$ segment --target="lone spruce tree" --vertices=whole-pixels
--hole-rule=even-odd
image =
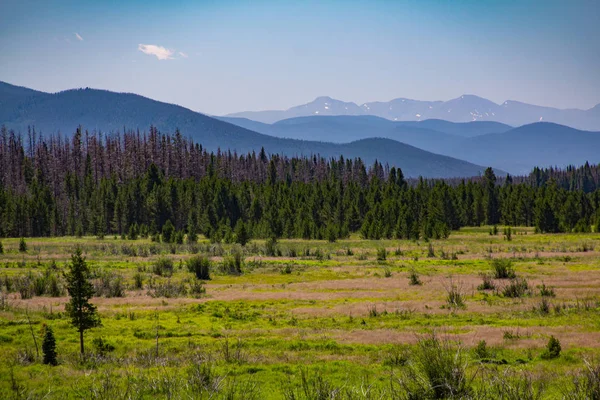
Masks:
[[[101,321],[97,313],[96,307],[88,301],[94,294],[94,289],[90,281],[90,272],[84,257],[82,255],[81,249],[78,247],[72,256],[68,271],[66,274],[66,279],[68,283],[67,288],[70,297],[70,301],[66,306],[66,313],[70,316],[72,325],[79,330],[80,338],[80,352],[84,356],[84,331],[101,325]]]
[[[57,360],[56,345],[56,341],[52,329],[48,326],[44,326],[44,334],[42,346],[43,356],[43,363],[54,366],[58,364]]]

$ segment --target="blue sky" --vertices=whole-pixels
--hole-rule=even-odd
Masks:
[[[249,110],[280,109],[307,102],[321,95],[359,103],[403,97],[424,100],[446,100],[465,94],[476,94],[499,103],[509,99],[563,108],[589,108],[600,102],[600,2],[595,0],[411,1],[164,1],[59,1],[1,0],[0,5],[0,80],[50,92],[79,87],[90,87],[135,93],[212,114]]]

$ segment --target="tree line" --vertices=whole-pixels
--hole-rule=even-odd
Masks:
[[[325,159],[316,155],[308,157],[288,157],[264,152],[241,154],[229,151],[210,152],[177,131],[174,135],[163,134],[152,126],[148,132],[130,131],[113,134],[90,133],[79,128],[72,137],[53,135],[45,137],[30,129],[25,138],[3,127],[0,131],[0,237],[83,235],[121,235],[133,238],[148,235],[167,241],[194,240],[201,233],[215,241],[233,241],[239,238],[295,238],[336,240],[357,232],[370,239],[391,238],[416,239],[443,238],[460,227],[486,225],[534,226],[541,232],[597,231],[600,223],[600,166],[570,167],[564,170],[535,168],[529,176],[497,178],[491,167],[481,177],[445,180],[405,179],[401,169],[378,163],[368,167],[359,159]]]

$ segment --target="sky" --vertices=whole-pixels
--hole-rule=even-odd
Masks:
[[[400,97],[422,100],[448,100],[464,94],[473,94],[501,103],[507,99],[554,107],[589,109],[600,102],[600,0],[512,0],[280,1],[183,1],[134,1],[0,0],[0,81],[50,92],[87,87],[134,93],[214,115],[250,110],[284,109],[311,101],[319,95],[359,103],[387,100]]]

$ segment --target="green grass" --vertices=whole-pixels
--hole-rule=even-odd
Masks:
[[[264,257],[264,241],[254,241],[243,249],[242,275],[227,275],[219,267],[224,257],[240,249],[238,245],[212,245],[204,238],[196,246],[155,244],[146,239],[46,238],[27,239],[28,253],[18,253],[19,239],[2,239],[5,252],[0,258],[0,391],[7,398],[109,398],[131,386],[144,398],[204,398],[190,392],[198,364],[208,365],[221,380],[219,396],[233,398],[284,399],[284,391],[304,385],[348,391],[367,385],[384,392],[409,371],[417,340],[433,332],[465,348],[467,372],[474,374],[473,388],[491,384],[477,371],[495,368],[538,377],[552,377],[542,398],[561,398],[561,390],[572,384],[570,376],[585,367],[584,360],[600,356],[600,293],[596,279],[600,270],[600,237],[596,234],[537,235],[530,228],[517,228],[509,243],[501,234],[489,236],[489,227],[463,229],[442,241],[421,242],[388,240],[372,241],[356,237],[331,243],[324,241],[281,240],[277,243],[284,257]],[[75,246],[82,246],[92,271],[112,271],[124,278],[125,298],[94,298],[104,325],[86,332],[87,359],[78,357],[78,335],[63,312],[66,297],[38,297],[26,300],[4,286],[7,280],[17,280],[29,273],[44,274],[53,259],[60,275]],[[528,280],[532,292],[520,299],[504,298],[501,290],[480,291],[481,274],[492,272],[491,258],[510,257],[516,274]],[[184,261],[196,254],[208,255],[212,262],[211,280],[204,282],[206,293],[198,298],[189,293],[173,298],[152,298],[148,285],[174,282],[189,285],[196,279],[187,269]],[[44,323],[52,327],[56,336],[59,366],[44,366],[34,349],[42,344],[40,332]],[[447,306],[445,288],[450,280],[460,283],[465,306],[454,310]],[[563,352],[558,359],[545,360],[540,357],[551,334],[561,341]],[[152,274],[153,263],[162,256],[173,260],[174,274],[170,279]],[[546,314],[535,308],[541,300],[538,287],[543,282],[557,291]],[[486,339],[491,355],[484,365],[473,351],[481,336]],[[96,337],[114,346],[114,351],[103,354],[91,344]],[[409,285],[409,272],[416,270],[423,285]],[[145,288],[135,291],[135,274],[142,275]],[[378,249],[386,248],[386,261],[377,261]],[[433,247],[436,257],[427,257],[429,244]],[[441,251],[458,259],[440,259]],[[286,257],[290,249],[296,250],[296,257]]]

